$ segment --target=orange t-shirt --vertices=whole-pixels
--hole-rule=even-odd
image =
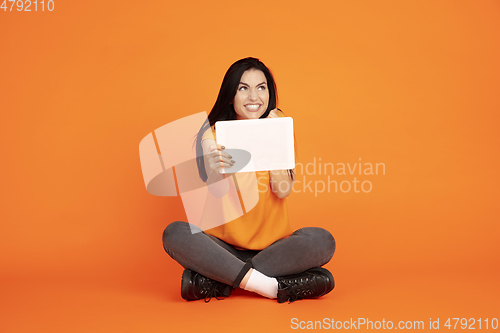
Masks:
[[[231,177],[235,178],[238,185],[238,192],[245,187],[245,183],[249,183],[257,181],[258,193],[258,201],[254,207],[239,217],[231,221],[210,229],[203,232],[216,237],[238,248],[254,250],[260,250],[265,248],[280,239],[285,238],[291,234],[292,230],[289,222],[286,203],[286,199],[279,199],[271,190],[268,171],[259,171],[253,172],[238,173]],[[212,137],[207,129],[201,141]],[[215,129],[212,127],[213,138],[215,138]]]

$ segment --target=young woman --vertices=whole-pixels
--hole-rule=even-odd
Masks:
[[[263,172],[235,174],[239,177],[258,177],[258,202],[251,210],[229,222],[203,231],[185,222],[174,222],[167,226],[163,235],[163,244],[167,253],[185,268],[181,284],[181,297],[187,300],[203,299],[207,302],[213,297],[226,297],[230,295],[232,288],[241,288],[278,301],[279,303],[323,296],[335,288],[332,274],[322,266],[329,262],[335,250],[335,240],[327,230],[314,227],[301,228],[293,232],[290,228],[286,206],[286,198],[291,192],[294,179],[294,170],[276,170]],[[196,141],[198,170],[200,178],[211,186],[210,192],[215,196],[223,197],[228,190],[227,182],[221,181],[225,177],[220,174],[221,167],[229,167],[237,163],[223,146],[216,144],[214,126],[216,121],[273,118],[283,115],[277,107],[277,90],[271,71],[257,58],[245,58],[234,63],[225,74],[216,102],[209,115],[208,120],[200,130]]]

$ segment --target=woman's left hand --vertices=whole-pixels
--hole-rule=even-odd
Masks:
[[[269,114],[266,118],[279,118],[278,114],[276,113],[281,110],[279,110],[276,108],[272,110],[271,110]]]

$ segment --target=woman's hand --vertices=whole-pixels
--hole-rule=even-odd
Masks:
[[[272,110],[266,118],[280,118],[278,114],[277,113],[278,111],[281,112],[279,109],[276,108]]]
[[[206,157],[206,160],[210,169],[220,174],[220,168],[226,167],[230,167],[234,165],[235,161],[233,160],[231,155],[224,151],[225,147],[221,145],[217,144],[213,144],[209,146],[210,152]]]
[[[206,183],[209,191],[214,197],[219,198],[223,197],[229,191],[229,184],[225,176],[219,173],[219,168],[222,166],[230,166],[229,154],[223,151],[224,149],[222,145],[217,145],[214,139],[205,139],[202,143],[204,154],[205,169],[207,174],[207,179]]]
[[[279,198],[282,199],[288,196],[291,192],[293,187],[294,181],[290,176],[288,170],[273,170],[269,171],[269,175],[271,188],[272,192]]]

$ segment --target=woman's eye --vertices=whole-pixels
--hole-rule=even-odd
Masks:
[[[260,90],[264,90],[267,88],[264,86],[259,86],[258,89]]]
[[[245,86],[242,86],[237,90],[242,91],[243,91],[247,89]]]

